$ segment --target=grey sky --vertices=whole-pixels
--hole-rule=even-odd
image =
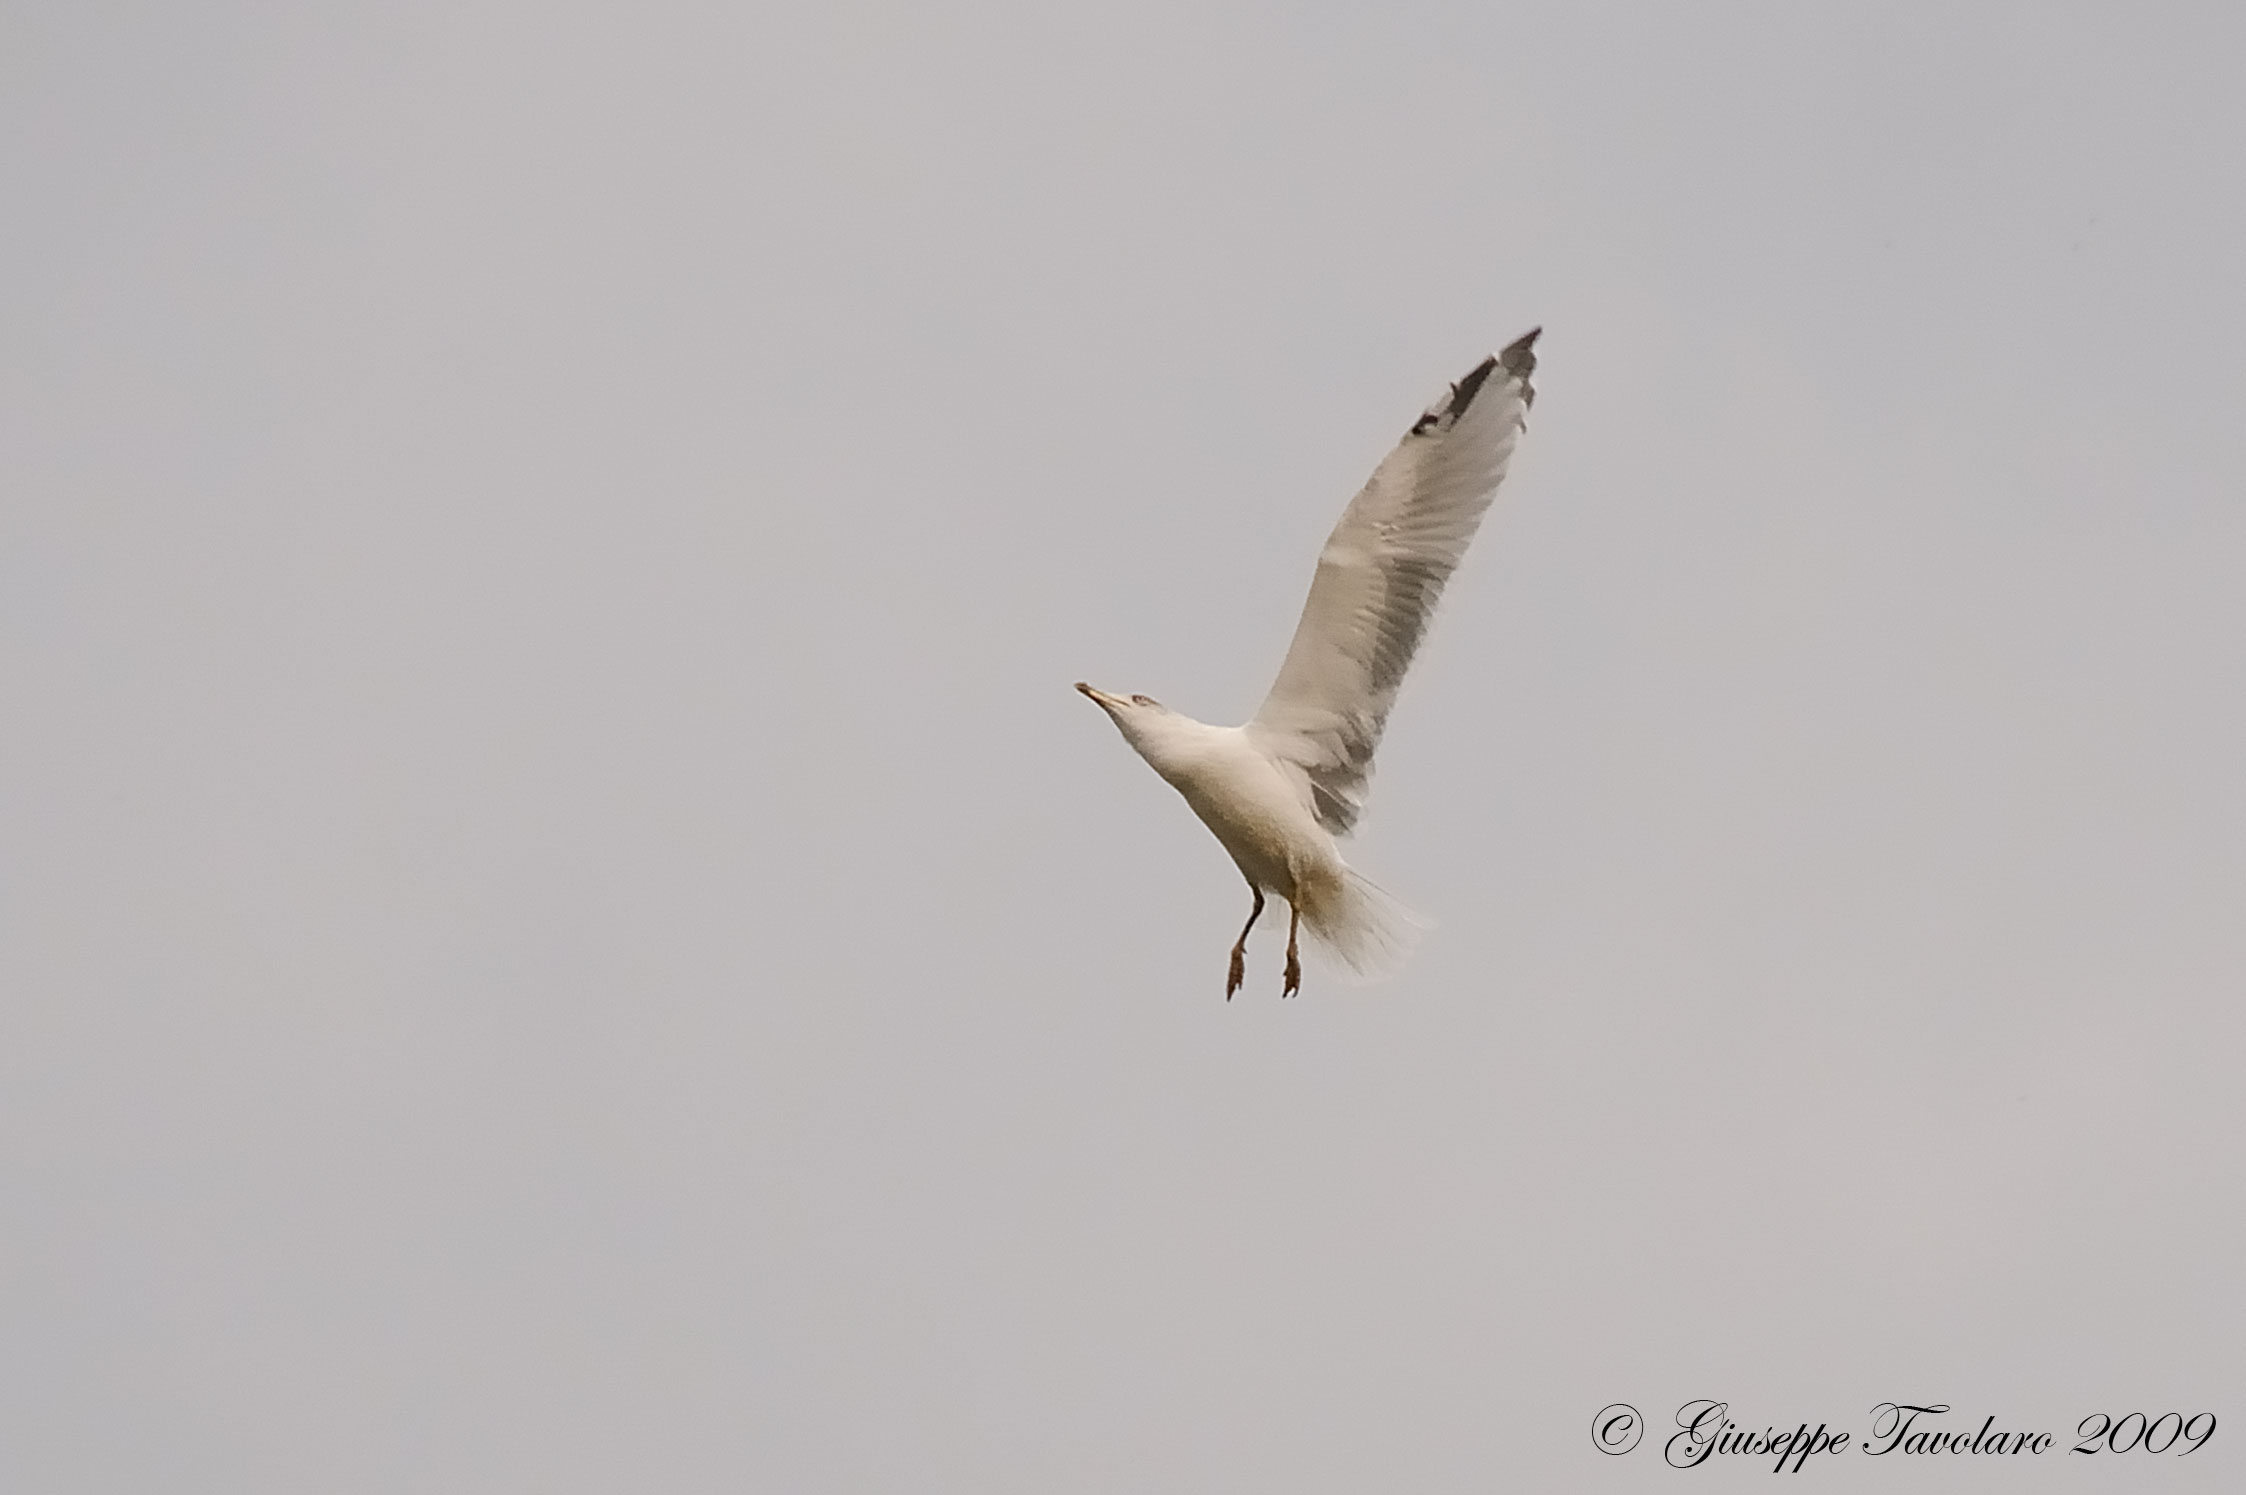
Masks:
[[[1724,1397],[1746,1423],[1868,1425],[1874,1402],[1921,1399],[2063,1436],[2090,1413],[2213,1411],[2227,1421],[2203,1452],[1894,1467],[1851,1452],[1810,1475],[1829,1490],[2237,1489],[2246,1434],[2238,1081],[2246,878],[2246,297],[2245,22],[2232,6],[327,5],[10,4],[0,31],[0,1087],[0,1488],[30,1491],[1575,1491],[1759,1478],[1594,1452],[1592,1413]],[[1440,924],[1399,982],[1280,1001],[1268,928],[1239,1001],[1219,998],[1243,891],[1218,847],[1068,684],[1079,678],[1237,721],[1269,684],[1327,526],[1414,413],[1482,354],[1543,324],[1533,427],[1397,711],[1355,863]]]

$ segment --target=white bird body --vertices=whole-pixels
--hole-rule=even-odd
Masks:
[[[1242,981],[1246,940],[1270,890],[1288,902],[1291,911],[1285,995],[1300,988],[1296,930],[1302,923],[1349,967],[1371,974],[1405,954],[1418,921],[1344,862],[1335,839],[1350,832],[1362,810],[1375,750],[1406,669],[1446,581],[1466,549],[1502,478],[1532,399],[1534,330],[1474,369],[1419,419],[1351,503],[1321,553],[1313,586],[1277,681],[1253,720],[1240,727],[1216,727],[1181,715],[1144,696],[1118,697],[1079,683],[1077,688],[1107,712],[1133,748],[1183,796],[1232,857],[1254,892],[1254,908],[1232,952],[1227,998]]]
[[[1116,718],[1129,742],[1159,775],[1176,788],[1228,852],[1250,882],[1295,904],[1302,886],[1341,881],[1345,866],[1333,837],[1319,825],[1301,781],[1255,744],[1246,727],[1217,727],[1156,707],[1122,712]]]

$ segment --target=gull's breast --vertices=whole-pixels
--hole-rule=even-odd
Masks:
[[[1292,901],[1298,876],[1338,859],[1330,836],[1317,823],[1300,790],[1279,766],[1236,735],[1227,734],[1164,773],[1250,879]]]

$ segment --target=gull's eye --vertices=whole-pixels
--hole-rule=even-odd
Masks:
[[[1151,697],[1141,694],[1135,694],[1130,698],[1133,704],[1139,706],[1153,706],[1157,704]]]

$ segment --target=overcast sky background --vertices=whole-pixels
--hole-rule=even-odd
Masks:
[[[2246,288],[2246,16],[2236,6],[956,4],[15,4],[0,29],[0,1487],[25,1491],[1444,1491],[1631,1489],[1762,1480],[1763,1460],[1688,1475],[1591,1447],[1596,1409],[1729,1399],[1737,1421],[1867,1428],[1875,1402],[1921,1400],[2063,1436],[2090,1413],[2218,1413],[2205,1451],[1896,1468],[1851,1452],[1810,1477],[1829,1490],[2237,1489],[2246,1461],[2246,1224],[2238,1054],[2246,1035]],[[1076,678],[1236,722],[1261,699],[1339,507],[1443,383],[1533,324],[1547,328],[1533,425],[1396,713],[1356,863],[1439,924],[1399,981],[1278,1000],[1280,924],[1220,1000],[1245,891],[1215,842],[1078,695]]]

